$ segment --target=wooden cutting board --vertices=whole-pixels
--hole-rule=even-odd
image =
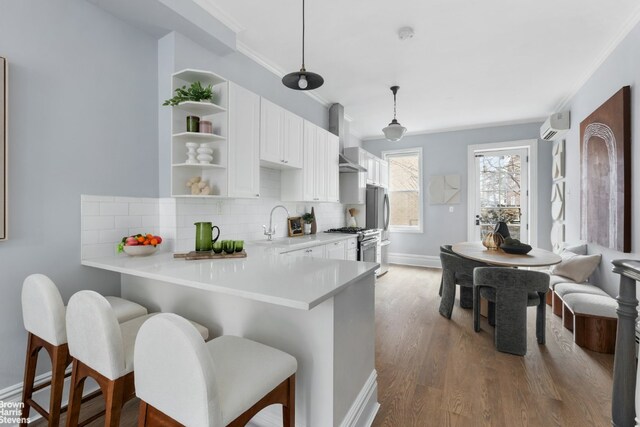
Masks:
[[[245,250],[240,252],[236,252],[232,254],[228,254],[224,252],[220,253],[215,253],[212,251],[192,251],[188,253],[174,253],[173,258],[180,258],[188,260],[218,259],[223,259],[246,258],[247,254]]]

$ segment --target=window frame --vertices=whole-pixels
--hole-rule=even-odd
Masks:
[[[387,161],[389,165],[388,169],[389,177],[387,190],[390,195],[391,189],[391,180],[390,176],[391,170],[391,164],[389,160],[391,157],[410,154],[418,155],[418,216],[419,224],[416,226],[395,226],[389,223],[389,232],[398,233],[424,233],[424,203],[423,178],[424,174],[423,153],[422,147],[415,147],[413,148],[408,148],[382,151],[381,154],[383,160]]]

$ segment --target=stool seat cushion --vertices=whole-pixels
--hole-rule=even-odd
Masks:
[[[491,302],[496,302],[496,292],[495,288],[482,286],[480,290],[480,295],[484,298]],[[527,306],[535,306],[539,304],[540,300],[538,294],[534,292],[528,292],[527,295]]]
[[[119,297],[109,296],[104,297],[110,304],[119,323],[123,323],[138,317],[143,316],[148,314],[148,310],[143,306],[134,302]]]
[[[567,283],[560,283],[555,287],[554,291],[558,296],[562,298],[566,295],[577,293],[606,296],[610,296],[600,288],[596,286],[587,284]]]
[[[575,314],[581,314],[604,317],[611,318],[617,318],[616,310],[618,305],[615,299],[609,296],[573,293],[566,295],[563,299],[563,303]]]
[[[224,425],[228,424],[252,406],[282,382],[295,373],[297,369],[297,362],[295,358],[288,354],[274,348],[243,338],[232,336],[222,336],[207,343],[207,348],[213,360],[216,373],[218,386],[221,391],[220,396],[221,409]]]

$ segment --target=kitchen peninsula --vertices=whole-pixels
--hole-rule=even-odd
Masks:
[[[282,248],[247,244],[248,257],[240,259],[188,261],[173,258],[171,253],[163,253],[147,257],[115,256],[82,260],[83,265],[121,273],[121,296],[145,305],[152,311],[175,312],[207,326],[213,336],[238,335],[278,348],[294,356],[298,361],[296,392],[296,424],[300,426],[344,426],[369,425],[377,410],[377,387],[375,366],[374,293],[376,263],[370,263],[300,257],[281,254]],[[281,408],[272,405],[255,417],[261,426],[281,423]]]

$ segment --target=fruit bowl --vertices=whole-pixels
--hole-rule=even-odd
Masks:
[[[516,254],[523,255],[529,253],[532,249],[533,248],[529,245],[523,244],[517,245],[513,245],[503,244],[499,247],[506,253],[511,254]]]
[[[162,243],[162,238],[159,236],[151,234],[137,234],[135,235],[123,237],[121,241],[118,245],[118,253],[123,252],[131,256],[147,256],[156,252],[160,243]]]
[[[127,255],[134,256],[148,256],[153,254],[159,249],[159,245],[154,246],[150,245],[138,245],[136,246],[123,246],[123,250]]]

